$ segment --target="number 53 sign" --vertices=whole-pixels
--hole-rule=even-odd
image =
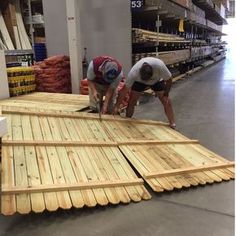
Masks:
[[[131,0],[131,9],[134,10],[138,10],[142,8],[144,4],[144,0]]]

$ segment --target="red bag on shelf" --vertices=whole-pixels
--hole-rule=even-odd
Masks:
[[[69,57],[64,55],[58,55],[46,59],[42,62],[37,63],[34,67],[36,76],[36,91],[45,92],[66,93],[71,93],[71,83],[70,64]]]

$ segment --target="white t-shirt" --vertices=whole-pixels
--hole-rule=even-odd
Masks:
[[[145,57],[147,58],[143,58],[136,63],[131,69],[126,80],[125,84],[127,88],[131,88],[134,83],[134,82],[138,82],[142,83],[146,85],[153,85],[159,81],[162,80],[166,80],[170,79],[172,75],[166,66],[163,61],[157,58],[151,57]],[[149,64],[153,69],[153,76],[147,81],[141,80],[140,71],[140,69],[145,62]]]
[[[89,64],[89,66],[87,72],[87,79],[92,81],[93,80],[94,80],[96,76],[94,72],[94,69],[93,62],[92,60]],[[117,78],[108,86],[114,89],[116,89],[116,88],[119,84],[123,77],[123,71],[121,71],[119,75],[118,74]]]

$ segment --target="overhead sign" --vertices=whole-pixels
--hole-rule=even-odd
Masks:
[[[142,9],[142,8],[144,5],[144,0],[131,0],[131,9],[134,10],[138,10]]]

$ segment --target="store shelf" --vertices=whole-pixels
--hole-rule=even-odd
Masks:
[[[221,4],[220,8],[210,0],[192,0],[194,4],[195,4],[199,7],[206,12],[206,18],[210,20],[218,25],[227,24],[227,22],[225,18],[225,13],[223,5]]]
[[[33,50],[5,50],[5,56],[17,56],[26,55],[30,55],[34,53]]]

